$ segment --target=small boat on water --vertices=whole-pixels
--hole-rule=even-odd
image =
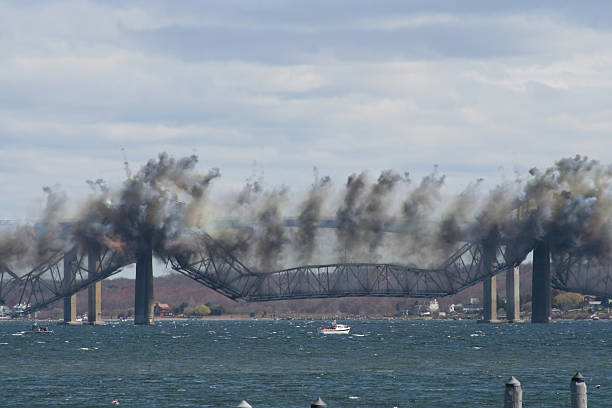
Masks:
[[[31,328],[31,330],[24,332],[27,333],[40,333],[51,334],[54,332],[47,326],[40,326],[37,324],[33,324]]]
[[[320,329],[319,332],[322,334],[349,334],[350,328],[349,326],[341,324],[338,324],[335,320],[331,323],[330,327],[325,327]]]

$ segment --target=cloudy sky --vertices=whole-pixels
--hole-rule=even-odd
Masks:
[[[448,187],[457,189],[480,177],[493,184],[535,166],[548,167],[560,158],[580,154],[612,164],[612,7],[608,1],[573,2],[551,1],[464,1],[460,7],[449,1],[233,1],[0,1],[0,219],[32,218],[43,201],[43,186],[60,186],[74,201],[85,197],[89,189],[84,180],[101,178],[118,185],[124,177],[124,154],[133,171],[163,150],[176,157],[197,153],[202,172],[218,166],[223,176],[214,183],[219,190],[236,188],[255,173],[269,186],[284,184],[299,191],[311,182],[313,165],[340,185],[351,172],[366,170],[375,175],[384,168],[410,172],[415,179],[431,171],[435,164],[447,177]]]

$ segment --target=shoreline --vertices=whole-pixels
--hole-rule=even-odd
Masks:
[[[283,316],[252,316],[244,314],[223,315],[192,317],[179,316],[165,317],[156,316],[153,321],[259,321],[300,320],[318,320],[322,321],[341,320],[376,320],[401,321],[470,321],[483,323],[482,319],[470,317],[444,318],[437,318],[413,316],[384,316],[376,315],[372,316],[364,315],[305,315]],[[59,319],[29,318],[0,318],[0,324],[6,322],[43,322],[63,324],[63,320]],[[596,319],[580,317],[576,318],[566,318],[553,318],[550,322],[583,321],[612,321],[610,318],[601,318]],[[133,322],[133,318],[124,319],[112,318],[103,318],[103,322]],[[530,317],[528,316],[516,323],[530,323]],[[502,319],[495,322],[489,322],[490,324],[503,323],[510,323]],[[88,322],[78,322],[74,325],[88,325]]]

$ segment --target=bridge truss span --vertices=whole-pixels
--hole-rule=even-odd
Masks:
[[[244,294],[258,279],[258,274],[253,272],[236,258],[233,254],[207,234],[193,237],[198,241],[198,250],[187,253],[167,257],[167,262],[173,269],[186,276],[218,292],[231,299],[243,298]]]
[[[552,275],[551,286],[556,289],[569,292],[573,292],[609,298],[612,294],[612,258],[599,256],[578,256],[569,253],[565,253],[560,255],[553,254],[552,259],[552,267],[554,271]]]
[[[44,262],[32,269],[20,275],[12,271],[8,274],[9,268],[3,264],[0,288],[0,304],[19,304],[21,314],[28,314],[44,308],[85,288],[94,283],[120,272],[122,267],[135,261],[125,257],[124,253],[105,248],[95,254],[96,258],[95,262],[90,262],[91,253],[84,252],[75,247],[66,251],[62,250],[53,254]],[[5,274],[10,277],[5,280]],[[91,265],[95,265],[92,269]]]
[[[454,294],[481,281],[485,278],[505,271],[521,263],[531,248],[526,247],[521,249],[504,245],[485,246],[474,243],[467,243],[458,248],[440,267],[426,269],[390,263],[342,263],[319,265],[307,265],[270,272],[254,272],[241,263],[208,235],[205,240],[205,250],[189,257],[170,257],[169,262],[175,270],[231,298],[249,301],[267,301],[289,299],[370,296],[401,297],[439,297]]]
[[[246,301],[262,301],[291,299],[369,296],[406,296],[406,293],[411,293],[416,297],[444,296],[444,290],[438,271],[430,271],[393,264],[340,263],[336,264],[302,266],[269,273],[258,274],[256,283],[243,296]]]

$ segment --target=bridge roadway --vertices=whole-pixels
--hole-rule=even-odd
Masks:
[[[257,302],[274,300],[357,296],[406,297],[441,297],[453,294],[484,280],[485,320],[495,321],[495,276],[505,271],[513,310],[509,314],[512,320],[518,320],[518,266],[532,250],[534,251],[533,306],[533,321],[548,321],[550,317],[550,288],[608,297],[612,296],[612,262],[607,259],[585,259],[567,254],[552,254],[557,268],[550,274],[550,252],[544,242],[495,242],[465,243],[436,268],[424,269],[404,265],[376,263],[342,263],[322,265],[309,265],[269,272],[252,271],[206,233],[201,232],[193,237],[199,241],[199,252],[171,256],[165,260],[176,271],[232,299]],[[64,300],[64,320],[69,323],[76,320],[75,294],[88,287],[89,295],[88,316],[92,324],[101,322],[100,297],[100,281],[119,272],[122,267],[136,262],[135,322],[140,325],[153,323],[152,306],[153,299],[152,248],[144,239],[136,254],[129,256],[109,248],[73,248],[65,253],[57,252],[25,274],[16,274],[8,265],[0,263],[0,304],[10,302],[21,304],[23,313],[30,313],[44,308],[57,301]]]

